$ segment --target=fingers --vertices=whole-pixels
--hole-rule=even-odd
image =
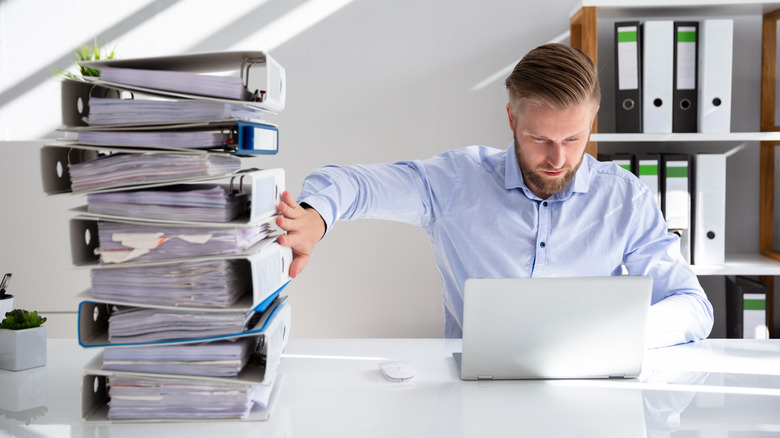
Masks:
[[[289,276],[294,279],[304,268],[307,264],[310,257],[308,254],[296,250],[296,244],[301,240],[299,235],[294,235],[288,234],[279,236],[278,241],[280,245],[291,247],[293,248],[293,260],[289,268]]]
[[[278,207],[279,212],[286,217],[295,217],[299,215],[303,210],[288,191],[284,191],[281,196],[281,201]]]
[[[294,278],[302,271],[307,264],[314,247],[324,233],[325,224],[318,212],[305,209],[298,204],[288,191],[284,191],[280,197],[281,201],[278,206],[280,215],[276,217],[276,225],[287,233],[278,237],[279,244],[284,246],[291,247],[293,251],[293,260],[289,268],[289,277]]]
[[[298,256],[294,257],[293,261],[290,266],[289,271],[289,276],[294,279],[299,273],[303,271],[304,267],[307,265],[309,257],[307,256]]]
[[[305,225],[302,215],[294,217],[283,214],[276,217],[276,223],[279,227],[285,231],[289,232],[293,232],[300,231]]]

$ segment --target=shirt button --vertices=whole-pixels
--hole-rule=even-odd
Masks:
[[[544,248],[545,247],[545,243],[543,242],[541,242],[540,245],[540,247]]]
[[[548,204],[545,200],[542,205],[546,207],[548,206]]]

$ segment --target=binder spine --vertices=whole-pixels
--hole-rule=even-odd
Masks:
[[[726,171],[726,156],[722,154],[697,154],[695,161],[695,183],[693,196],[695,216],[693,223],[693,248],[693,263],[697,265],[723,265],[725,261]]]
[[[672,128],[674,33],[673,21],[659,20],[661,21],[648,21],[643,24],[643,37],[645,41],[642,46],[643,60],[642,66],[643,70],[642,110],[643,124],[643,132],[652,133],[672,133]]]
[[[237,148],[235,153],[239,154],[266,155],[270,155],[278,153],[279,149],[279,132],[278,128],[272,125],[245,121],[236,121],[236,126],[237,140],[236,142]]]
[[[699,56],[699,109],[698,120],[700,132],[730,132],[732,80],[733,20],[729,19],[702,20],[700,32],[701,40],[701,48]]]
[[[673,132],[697,132],[698,108],[698,30],[699,26],[698,22],[674,22],[674,81]]]
[[[641,113],[642,107],[641,46],[641,29],[639,22],[615,22],[616,89],[616,132],[623,133],[635,133],[642,132],[642,117]]]
[[[662,211],[661,190],[660,165],[660,157],[656,154],[645,154],[638,158],[638,178],[647,185],[651,194],[655,199],[658,206]]]
[[[292,261],[292,251],[290,247],[286,247],[274,242],[261,252],[255,254],[249,258],[252,271],[253,303],[259,303],[270,296],[287,282],[290,280],[288,275],[290,265]]]
[[[679,154],[677,155],[662,155],[662,191],[662,208],[669,230],[680,237],[681,252],[688,263],[692,263],[692,224],[691,220],[693,172],[691,156]]]

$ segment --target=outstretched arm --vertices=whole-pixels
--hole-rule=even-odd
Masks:
[[[279,237],[279,243],[284,246],[291,247],[293,252],[293,261],[289,270],[290,277],[295,278],[304,268],[308,262],[315,245],[325,234],[325,222],[317,211],[312,208],[304,208],[293,199],[289,192],[285,191],[282,195],[278,210],[282,214],[276,218],[276,224],[288,234]]]

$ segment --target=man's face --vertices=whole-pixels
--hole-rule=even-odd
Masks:
[[[589,138],[592,123],[598,108],[590,103],[584,103],[561,110],[534,104],[526,103],[521,105],[517,114],[513,115],[509,105],[507,107],[510,124],[514,134],[516,156],[526,185],[538,197],[544,199],[562,190],[570,183],[581,163]]]

